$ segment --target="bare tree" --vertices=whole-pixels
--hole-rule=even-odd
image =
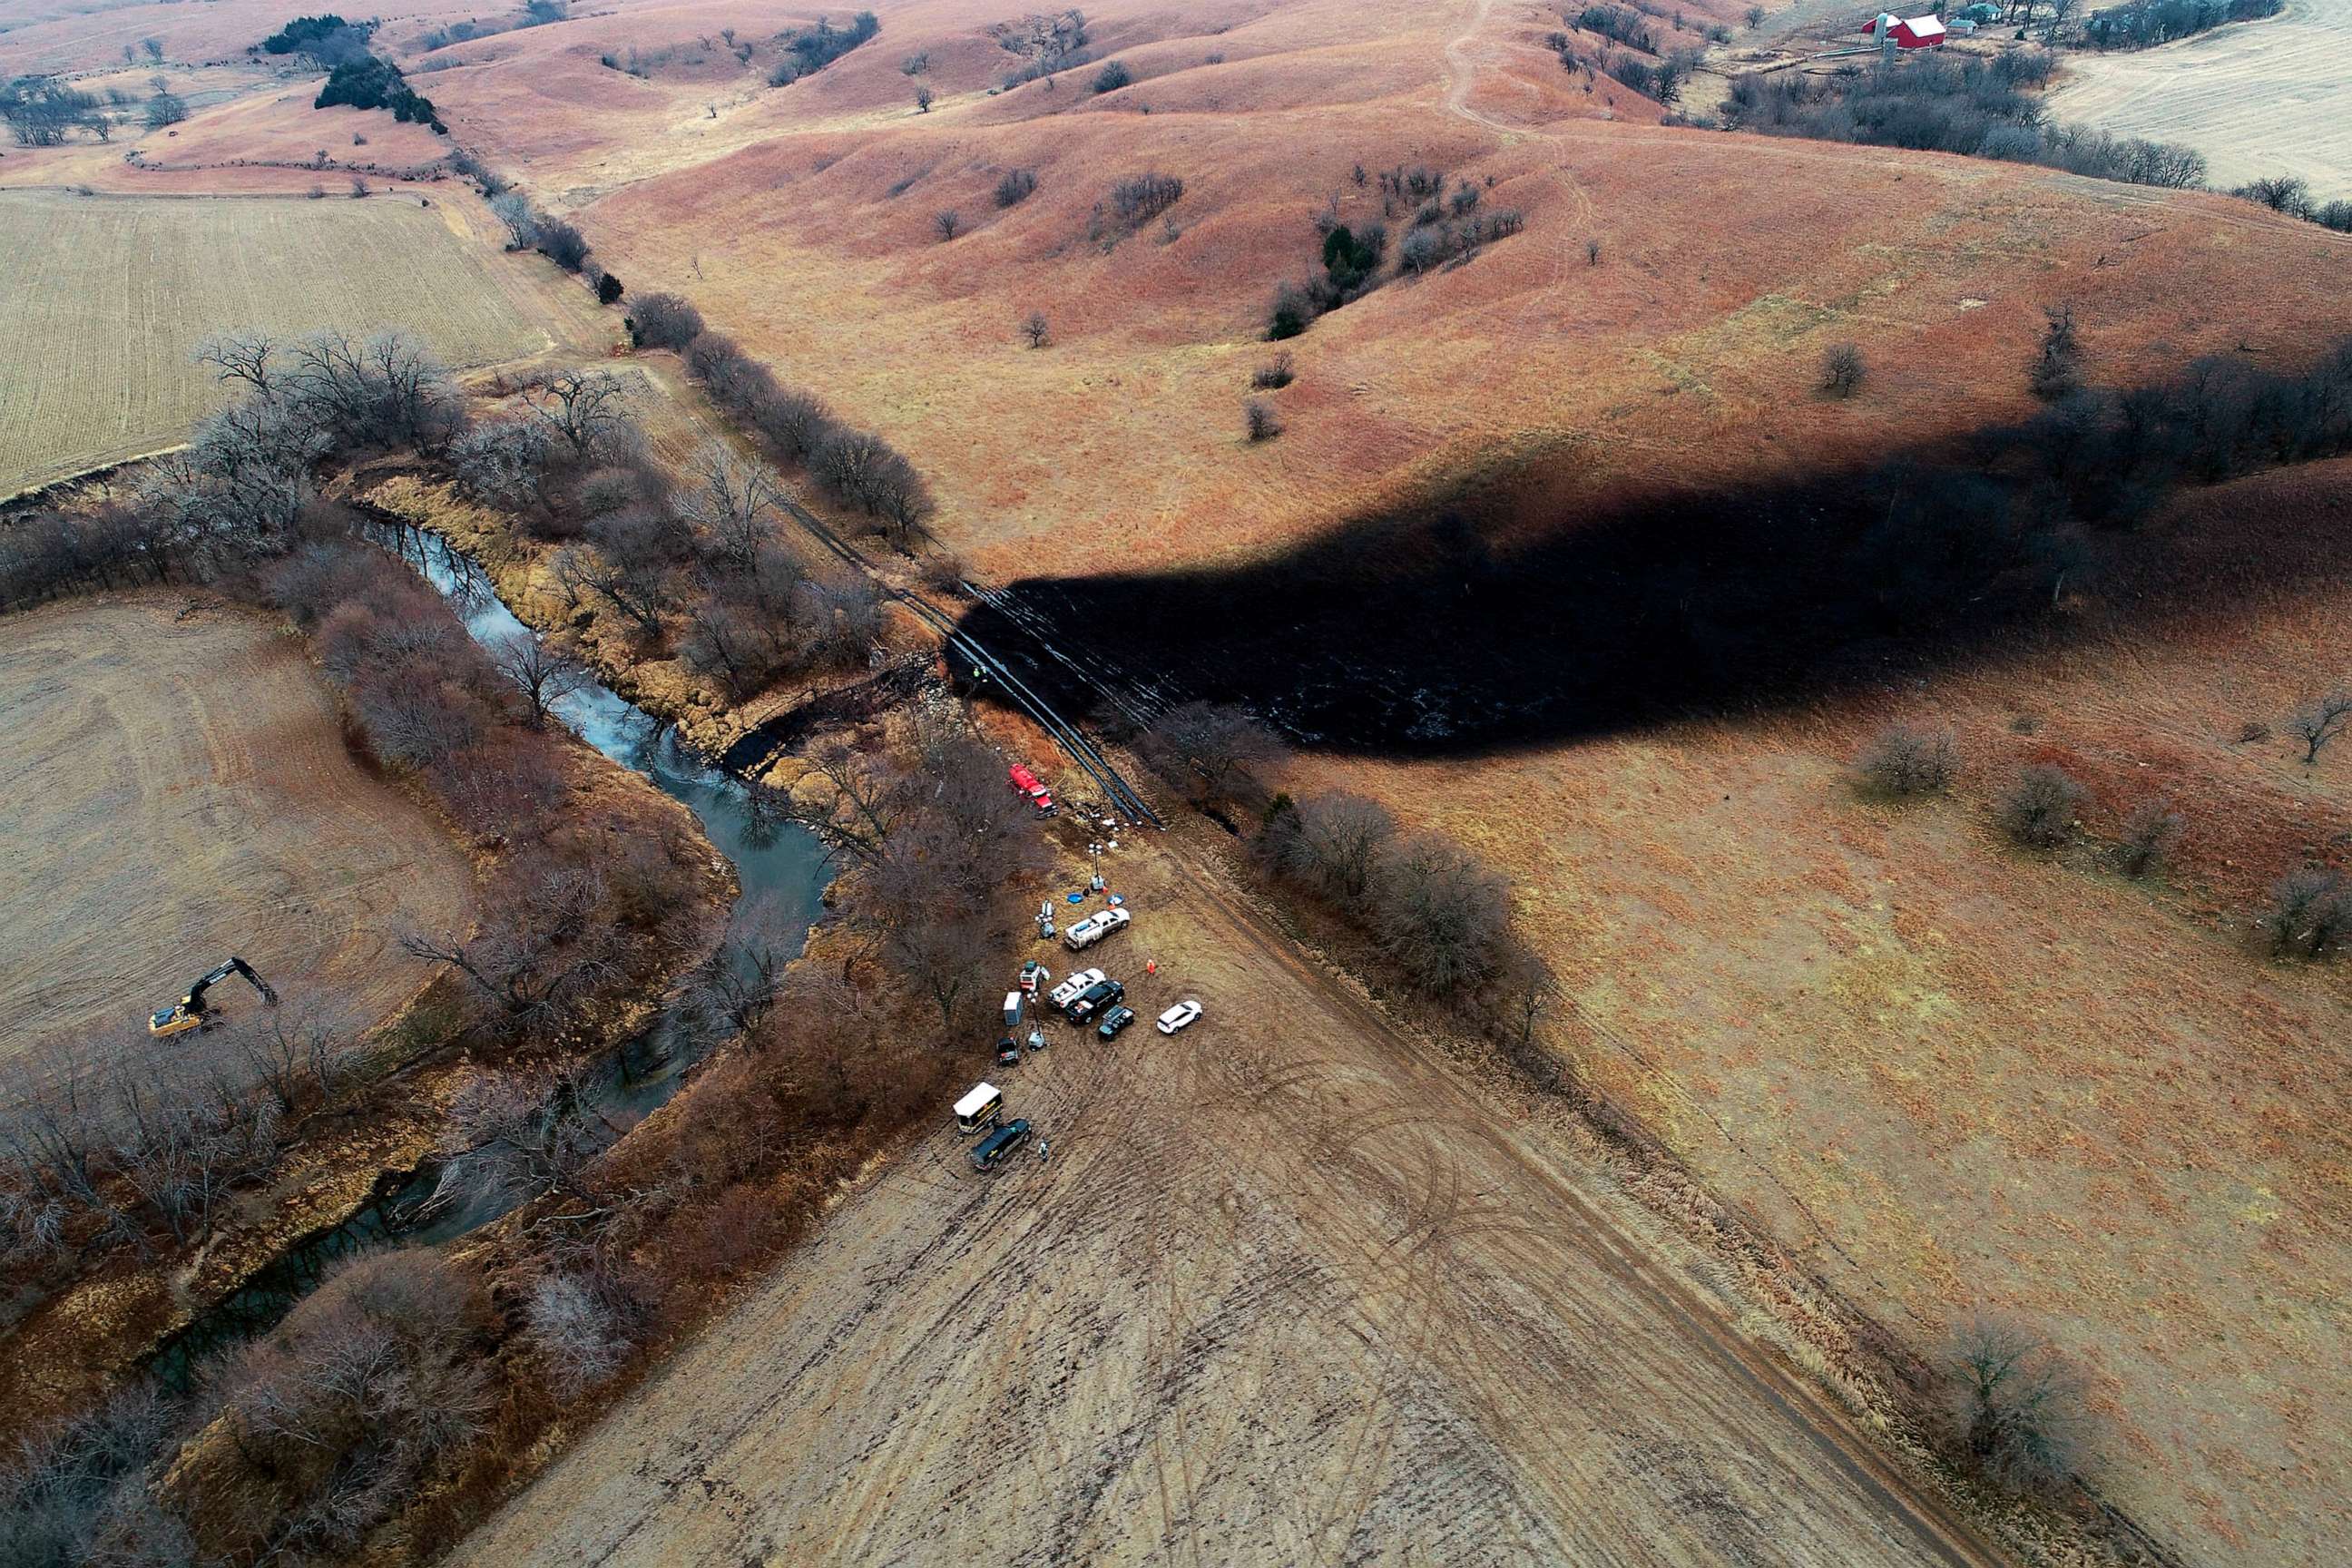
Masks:
[[[549,427],[539,420],[524,417],[487,421],[470,426],[451,444],[449,457],[461,484],[476,496],[498,505],[519,507],[546,503],[549,466],[553,455]]]
[[[2058,1365],[2045,1342],[2012,1326],[1979,1321],[1960,1333],[1951,1353],[1959,1380],[1963,1442],[1971,1459],[1992,1479],[2022,1491],[2055,1485],[2069,1473],[2081,1417],[2081,1391]]]
[[[954,240],[961,228],[961,214],[953,209],[941,209],[934,214],[932,226],[942,242]]]
[[[177,1466],[158,1481],[160,1499],[173,1513],[206,1521],[208,1548],[240,1562],[343,1557],[411,1498],[433,1465],[478,1436],[490,1411],[488,1384],[473,1344],[488,1320],[487,1300],[474,1272],[422,1250],[373,1254],[346,1262],[269,1335],[249,1342],[217,1370],[214,1388],[219,1414],[189,1445]]]
[[[587,1079],[550,1068],[529,1069],[478,1077],[468,1081],[453,1099],[440,1142],[443,1168],[433,1202],[469,1203],[488,1195],[512,1205],[559,1190],[575,1201],[601,1206],[583,1184],[587,1168],[611,1140],[611,1131],[595,1110]]]
[[[527,630],[508,635],[489,649],[489,665],[522,698],[530,728],[543,730],[555,703],[584,689],[592,679],[589,670],[577,658]]]
[[[761,544],[771,539],[774,521],[781,515],[786,498],[780,477],[765,464],[741,458],[721,441],[710,441],[699,447],[687,465],[687,482],[672,498],[673,510],[710,540],[721,557],[736,571],[749,571]]]
[[[629,426],[625,384],[610,372],[572,368],[544,371],[526,381],[521,392],[522,405],[561,440],[576,461],[586,463],[615,443]]]
[[[629,1347],[610,1310],[583,1279],[574,1275],[552,1273],[541,1276],[531,1288],[525,1305],[526,1333],[561,1397],[570,1400],[606,1381],[625,1360]]]
[[[1274,735],[1241,709],[1194,700],[1172,708],[1154,721],[1145,739],[1145,747],[1161,771],[1183,780],[1202,804],[1213,805],[1232,800],[1254,770],[1278,763],[1286,753]]]
[[[2065,843],[2086,795],[2083,786],[2055,764],[2032,764],[2021,770],[1995,802],[1996,820],[2015,843],[2030,847],[2054,848]]]
[[[537,216],[527,198],[519,193],[510,191],[493,196],[489,204],[493,213],[508,229],[510,237],[509,249],[526,249],[534,243],[538,230]]]
[[[1420,991],[1440,999],[1457,996],[1488,981],[1495,973],[1509,926],[1508,883],[1452,841],[1433,834],[1396,841],[1381,855],[1370,888],[1370,923],[1374,938]]]
[[[202,342],[194,354],[196,363],[213,367],[218,381],[243,381],[256,393],[266,397],[273,393],[272,377],[278,349],[275,340],[264,331],[249,330],[215,334]]]
[[[695,604],[688,612],[688,627],[679,645],[680,657],[693,672],[718,680],[732,701],[742,702],[764,689],[788,659],[791,649],[775,625],[719,595],[711,594]]]
[[[1841,399],[1852,396],[1862,385],[1865,374],[1865,364],[1860,348],[1853,342],[1842,342],[1830,347],[1824,354],[1821,388],[1828,396]]]
[[[469,936],[410,930],[400,936],[401,946],[412,955],[446,967],[465,977],[495,1008],[499,1021],[509,1027],[544,1027],[583,1002],[597,985],[622,972],[625,937],[609,916],[605,879],[599,867],[574,865],[543,858],[508,865],[478,931]]]
[[[961,1026],[976,1026],[998,992],[997,981],[1003,959],[980,921],[958,912],[899,921],[883,933],[883,959],[938,1009],[942,1030],[952,1033]]]
[[[1029,348],[1034,350],[1045,347],[1049,338],[1050,329],[1047,319],[1042,311],[1032,310],[1024,320],[1021,330]]]
[[[914,99],[919,113],[928,113],[934,100],[933,90],[927,83],[916,87]]]
[[[1396,836],[1396,822],[1385,807],[1369,798],[1342,790],[1312,796],[1276,816],[1268,828],[1268,847],[1276,869],[1332,900],[1359,900],[1366,894],[1381,851]]]
[[[552,562],[553,574],[568,594],[578,599],[598,600],[625,618],[638,637],[646,644],[657,644],[665,633],[662,616],[675,599],[671,573],[660,561],[632,554],[617,559],[606,549],[573,544],[558,551]]]
[[[2319,752],[2352,722],[2352,689],[2339,689],[2305,705],[2286,720],[2286,731],[2305,745],[2304,763],[2315,766]]]

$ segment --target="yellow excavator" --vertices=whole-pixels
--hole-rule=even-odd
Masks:
[[[257,990],[267,1004],[276,1007],[280,998],[242,957],[233,956],[195,982],[185,995],[173,1006],[152,1013],[149,1023],[150,1034],[162,1037],[208,1028],[225,1021],[214,1016],[205,998],[208,989],[233,973],[241,975]]]

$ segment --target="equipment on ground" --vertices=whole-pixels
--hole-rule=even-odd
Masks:
[[[1069,926],[1064,935],[1065,945],[1072,951],[1080,951],[1131,922],[1131,912],[1122,907],[1103,910]]]
[[[161,1037],[215,1026],[225,1020],[214,1016],[205,996],[209,988],[235,973],[252,984],[268,1005],[277,1006],[280,998],[242,957],[233,956],[198,980],[177,1004],[152,1014],[148,1024],[151,1034]]]
[[[996,1051],[996,1059],[999,1065],[1004,1066],[1018,1065],[1022,1058],[1019,1044],[1013,1037],[1008,1035],[1000,1039]]]
[[[1097,1030],[1099,1037],[1107,1041],[1113,1039],[1125,1028],[1135,1021],[1137,1015],[1133,1009],[1123,1005],[1114,1008],[1105,1016]]]
[[[1123,1001],[1125,994],[1123,984],[1115,980],[1104,980],[1095,984],[1065,1005],[1066,1020],[1072,1025],[1081,1024],[1108,1006]]]
[[[1019,989],[1026,994],[1034,995],[1041,986],[1052,979],[1051,971],[1036,960],[1030,960],[1024,963],[1019,978]]]
[[[1031,1135],[1030,1123],[1024,1119],[1017,1119],[1000,1128],[973,1150],[971,1158],[975,1168],[984,1172],[998,1164]]]
[[[1049,790],[1027,766],[1016,763],[1007,770],[1013,787],[1031,801],[1041,816],[1051,816],[1055,808]]]
[[[1189,1026],[1202,1016],[1202,1009],[1198,1000],[1187,1000],[1172,1006],[1161,1014],[1157,1020],[1156,1026],[1160,1034],[1171,1036]]]
[[[1003,1098],[1001,1090],[987,1082],[979,1084],[958,1101],[954,1108],[960,1134],[970,1135],[992,1127],[999,1121],[1003,1106]]]

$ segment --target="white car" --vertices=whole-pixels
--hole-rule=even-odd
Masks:
[[[1068,926],[1064,939],[1066,946],[1074,952],[1086,947],[1129,923],[1132,915],[1124,908],[1108,908]]]
[[[1063,1008],[1091,986],[1108,977],[1101,969],[1086,969],[1073,973],[1049,994],[1049,999],[1056,1008]]]
[[[1187,1000],[1172,1006],[1159,1016],[1155,1026],[1160,1034],[1172,1036],[1202,1016],[1202,1006],[1197,1000]]]

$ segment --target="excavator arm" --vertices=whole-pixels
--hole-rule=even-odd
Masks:
[[[279,998],[274,989],[241,957],[234,955],[194,983],[188,992],[175,1006],[154,1013],[150,1019],[150,1032],[163,1037],[202,1026],[208,1010],[204,997],[211,986],[235,973],[242,976],[252,984],[268,1005],[278,1005]]]

